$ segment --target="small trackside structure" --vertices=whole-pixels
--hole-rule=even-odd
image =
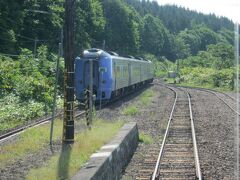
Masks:
[[[80,169],[80,171],[71,179],[74,180],[107,180],[120,179],[122,173],[125,167],[128,163],[137,147],[138,143],[138,129],[136,123],[127,123],[121,128],[119,132],[111,142],[105,145],[97,152],[92,155],[89,160],[84,167]]]

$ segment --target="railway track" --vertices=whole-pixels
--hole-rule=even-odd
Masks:
[[[237,109],[237,103],[239,103],[239,99],[238,101],[237,99],[233,97],[228,94],[221,92],[213,90],[202,88],[197,88],[193,87],[181,86],[185,88],[194,89],[210,93],[217,97],[220,100],[234,112],[239,115],[240,115],[240,113]]]
[[[13,130],[1,135],[0,138],[0,143],[5,141],[12,137],[17,135],[23,132],[27,129],[35,127],[42,125],[46,123],[49,123],[52,119],[53,118],[49,116],[49,117],[41,119],[35,122],[29,124],[25,126],[23,126]],[[78,117],[84,114],[86,112],[82,111],[77,111],[75,115],[75,117]],[[59,114],[54,117],[57,117],[61,115],[63,114],[61,113],[59,113]]]
[[[153,180],[162,179],[171,180],[202,179],[198,155],[197,145],[196,140],[193,120],[191,102],[191,98],[189,93],[179,88],[166,86],[164,85],[175,93],[175,100],[169,118],[168,123],[162,143],[160,150],[157,147],[151,150],[145,160],[145,168],[141,170],[140,175],[135,179],[141,180],[145,180],[149,179]]]

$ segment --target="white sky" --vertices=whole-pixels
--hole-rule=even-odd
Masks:
[[[199,12],[206,13],[204,14],[214,13],[218,16],[224,16],[236,22],[240,23],[240,0],[154,0],[157,1],[159,5],[172,4],[173,4],[187,8],[188,8],[191,10],[195,10]]]

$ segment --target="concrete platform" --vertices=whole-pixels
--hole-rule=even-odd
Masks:
[[[128,123],[123,126],[115,137],[106,145],[102,146],[100,150],[92,155],[89,160],[84,167],[82,167],[78,173],[71,179],[73,180],[111,180],[120,179],[123,170],[130,160],[133,154],[137,147],[138,143],[138,129],[136,123]]]

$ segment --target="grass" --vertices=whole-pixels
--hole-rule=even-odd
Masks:
[[[145,144],[152,144],[154,142],[153,138],[149,135],[142,133],[140,133],[139,136],[139,141],[144,143]]]
[[[229,88],[231,87],[223,87],[225,86],[219,87],[214,87],[213,84],[208,83],[200,84],[196,82],[186,82],[174,83],[175,79],[174,81],[174,78],[165,78],[166,81],[164,82],[167,83],[174,84],[178,86],[186,86],[196,88],[204,88],[212,90],[214,90],[222,92],[235,92]]]
[[[203,84],[199,84],[194,82],[188,82],[174,83],[174,79],[172,78],[165,78],[166,82],[165,80],[165,83],[174,84],[177,86],[184,86],[196,88],[203,88],[207,89],[214,90],[222,92],[234,92],[234,91],[227,87],[215,87],[211,84],[207,83]]]
[[[207,89],[214,90],[222,92],[228,92],[232,91],[228,88],[224,87],[213,87],[212,85],[208,84],[201,85],[192,83],[180,83],[175,85],[179,86],[183,86],[197,88],[203,88]]]
[[[76,135],[75,138],[75,142],[73,145],[64,147],[61,152],[53,156],[43,167],[36,169],[32,169],[28,174],[26,179],[32,180],[37,179],[51,180],[54,179],[70,179],[90,157],[90,155],[111,139],[115,135],[119,129],[123,125],[123,121],[118,121],[113,123],[100,121],[96,121],[91,131],[85,131]]]
[[[152,90],[147,90],[141,94],[140,99],[141,106],[144,105],[142,106],[147,106],[150,102],[151,101],[151,97],[153,97],[154,93]],[[130,116],[136,115],[139,111],[139,110],[136,105],[132,104],[133,105],[129,105],[123,109],[122,114],[125,115],[132,115]]]
[[[149,104],[151,99],[152,96],[153,98],[154,92],[151,90],[147,90],[143,93],[142,94],[140,97],[140,102],[145,106]]]
[[[7,164],[15,161],[27,155],[27,154],[36,152],[40,150],[49,143],[49,124],[44,124],[44,125],[29,129],[19,135],[19,137],[14,144],[9,144],[1,146],[0,147],[0,168],[2,168],[7,165]],[[62,131],[62,123],[60,120],[56,120],[58,121],[55,121],[54,129],[53,140],[56,140],[61,137]]]
[[[134,105],[130,105],[126,107],[123,109],[123,114],[126,115],[136,115],[138,112],[138,108]]]

